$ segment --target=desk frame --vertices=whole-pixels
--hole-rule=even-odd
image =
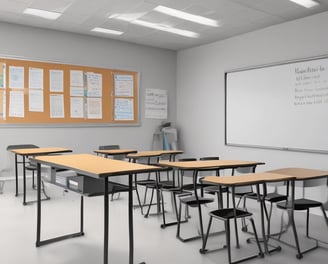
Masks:
[[[250,167],[250,166],[254,167],[254,172],[257,165],[263,165],[263,162],[249,161],[225,160],[199,160],[197,161],[171,162],[160,162],[160,165],[168,166],[177,169],[181,169],[186,170],[193,171],[193,175],[194,193],[197,200],[198,200],[197,188],[198,172],[201,171],[209,171],[223,169],[230,169],[242,167]],[[202,246],[204,243],[204,229],[202,221],[202,213],[201,206],[198,202],[198,210],[200,229],[201,235],[181,240],[184,242],[200,238],[202,239]]]
[[[22,160],[23,167],[23,205],[27,205],[28,204],[33,203],[36,201],[26,202],[26,158],[30,156],[32,157],[51,154],[56,154],[72,152],[72,150],[64,148],[56,147],[49,147],[45,148],[33,148],[15,149],[9,150],[15,154],[15,191],[16,191],[15,195],[17,198],[18,194],[18,155],[23,157],[23,162]]]
[[[68,169],[74,170],[86,176],[100,178],[104,179],[104,242],[103,263],[108,264],[108,249],[109,227],[109,214],[108,179],[111,176],[128,175],[129,179],[128,211],[129,231],[129,264],[134,264],[134,243],[133,220],[133,192],[132,194],[133,186],[133,175],[139,173],[151,172],[160,170],[161,168],[155,166],[151,166],[136,164],[132,164],[128,162],[112,160],[88,154],[77,154],[73,155],[65,155],[64,159],[68,158],[68,156],[79,159],[90,162],[100,160],[106,160],[106,169],[102,168],[102,172],[96,172],[91,169],[79,168],[77,164],[69,165],[65,162],[60,162],[56,161],[55,157],[48,157],[46,156],[33,159],[37,162],[37,184],[38,182],[37,190],[38,194],[37,207],[37,223],[36,246],[39,247],[47,244],[74,237],[83,235],[83,217],[81,217],[81,228],[80,232],[49,239],[45,240],[41,240],[41,190],[40,186],[41,180],[41,164]],[[116,168],[112,170],[110,164],[114,165],[118,164],[123,166],[128,164],[128,168],[120,170]],[[83,206],[83,198],[82,200],[81,207]],[[80,213],[83,214],[83,208]],[[139,264],[146,264],[143,262]]]

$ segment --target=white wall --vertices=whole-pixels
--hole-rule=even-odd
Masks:
[[[229,147],[224,145],[225,128],[224,83],[224,72],[229,70],[272,63],[328,54],[328,36],[327,31],[328,13],[322,13],[314,16],[274,26],[261,30],[242,35],[222,41],[178,52],[177,61],[177,122],[179,126],[181,139],[187,155],[192,156],[218,155],[225,159],[235,159],[258,160],[266,162],[265,166],[259,167],[258,171],[290,166],[300,166],[328,170],[328,155],[273,150],[236,147]]]
[[[77,153],[90,153],[100,145],[109,144],[120,144],[122,148],[131,148],[141,150],[150,150],[153,132],[162,120],[144,119],[144,96],[146,88],[163,89],[168,90],[169,98],[169,104],[168,119],[175,123],[176,113],[176,52],[172,51],[131,44],[113,40],[56,31],[46,30],[3,23],[0,23],[0,36],[6,36],[1,38],[0,51],[0,56],[11,56],[34,60],[51,61],[81,65],[139,71],[140,77],[140,126],[130,127],[96,127],[82,128],[78,127],[62,128],[43,127],[39,128],[24,127],[16,128],[0,126],[0,173],[4,176],[13,176],[13,154],[6,151],[6,145],[28,143],[35,144],[42,147],[53,146],[60,146],[73,149]]]

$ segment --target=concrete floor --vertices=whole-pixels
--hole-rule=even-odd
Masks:
[[[3,192],[0,196],[0,264],[91,264],[103,263],[103,197],[85,197],[85,236],[66,240],[37,248],[35,247],[36,233],[36,204],[22,206],[22,195],[14,197],[14,181],[6,181]],[[198,252],[201,246],[200,240],[184,243],[175,238],[176,226],[168,227],[164,230],[160,228],[162,218],[156,215],[149,216],[147,219],[142,216],[139,209],[134,209],[135,245],[135,263],[145,262],[156,264],[220,264],[227,263],[227,253],[225,249],[203,255]],[[64,192],[61,188],[46,184],[46,190],[51,199],[42,203],[42,239],[79,231],[79,208],[80,196],[72,192]],[[115,264],[128,263],[127,194],[123,192],[119,199],[110,203],[110,224],[109,263]],[[266,256],[262,259],[254,259],[245,263],[251,263],[280,264],[284,263],[293,264],[300,263],[323,264],[328,263],[328,245],[320,243],[321,247],[305,255],[302,260],[295,259],[296,252],[294,248],[280,244],[282,248],[281,252]],[[311,219],[311,235],[316,236],[323,240],[328,241],[328,229],[321,216],[313,215]],[[182,225],[182,231],[184,236],[197,234],[197,213],[196,209],[190,209],[191,218],[189,222]],[[237,250],[233,247],[233,256],[242,256],[256,251],[256,247],[252,244],[247,244],[244,239],[250,236],[240,231],[241,249]],[[208,248],[222,247],[225,243],[225,235],[209,237]],[[249,205],[250,211],[254,212],[257,229],[260,233],[258,211],[259,205],[253,200]],[[296,213],[299,234],[304,234],[305,214]],[[274,209],[273,222],[273,229],[277,230],[280,220],[281,211]],[[216,208],[216,203],[204,208],[205,222],[205,230],[208,222],[207,212]],[[28,200],[35,199],[36,192],[32,190],[28,181]],[[174,220],[170,204],[166,202],[168,220]],[[304,249],[311,244],[300,235],[301,244]],[[215,220],[213,228],[218,230],[222,229],[222,224]],[[292,233],[288,232],[282,239],[293,241]],[[279,244],[274,240],[271,244]],[[169,195],[165,198],[168,202]]]

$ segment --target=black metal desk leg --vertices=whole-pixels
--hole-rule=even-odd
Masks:
[[[133,224],[133,212],[132,207],[133,203],[132,190],[132,174],[129,174],[129,189],[128,204],[128,208],[129,226],[129,264],[133,264],[134,254],[134,243]]]
[[[41,223],[41,164],[39,163],[37,163],[37,229],[36,246],[39,247],[40,245],[40,241]]]
[[[15,184],[16,188],[16,192],[15,196],[18,196],[18,167],[17,158],[17,154],[15,154],[15,180],[16,180]]]
[[[128,179],[129,186],[128,205],[128,211],[129,229],[129,264],[133,264],[134,262],[134,239],[133,220],[133,174],[129,174],[129,181]],[[140,264],[145,264],[145,262],[141,262]]]
[[[259,184],[256,184],[257,193],[258,199],[260,203],[260,207],[261,221],[261,225],[262,237],[264,245],[264,250],[266,254],[269,254],[268,246],[267,241],[265,230],[264,217],[264,198],[264,194],[262,198],[261,199],[260,193],[260,189]]]
[[[108,247],[109,229],[109,206],[108,187],[108,179],[107,176],[104,180],[104,264],[108,264]]]
[[[291,182],[292,193],[291,196],[291,219],[294,236],[296,247],[298,252],[296,256],[299,260],[300,259],[303,257],[302,253],[300,249],[300,245],[299,243],[298,236],[295,223],[294,215],[294,211],[295,195],[295,182],[293,179]]]
[[[25,161],[25,156],[23,156],[23,205],[26,205],[26,175],[25,164],[26,166]]]

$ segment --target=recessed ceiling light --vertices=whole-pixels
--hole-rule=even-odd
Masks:
[[[159,30],[175,34],[193,38],[198,38],[199,36],[199,34],[195,32],[185,30],[171,27],[161,24],[153,23],[141,20],[134,20],[130,22],[133,24],[135,24]]]
[[[51,20],[55,20],[61,16],[62,14],[57,12],[53,12],[39,9],[30,8],[26,8],[23,12],[25,14],[36,16],[47,19]]]
[[[315,6],[319,5],[319,3],[315,1],[311,0],[288,0],[290,1],[305,7],[307,8],[311,8]]]
[[[96,27],[94,28],[90,31],[104,33],[108,34],[117,35],[122,35],[124,32],[113,30],[108,29],[104,28]]]
[[[186,20],[201,24],[209,26],[218,27],[219,27],[219,22],[215,20],[207,18],[202,16],[194,15],[189,13],[174,9],[163,6],[160,5],[153,9],[155,10],[155,11],[169,15],[175,17]]]

